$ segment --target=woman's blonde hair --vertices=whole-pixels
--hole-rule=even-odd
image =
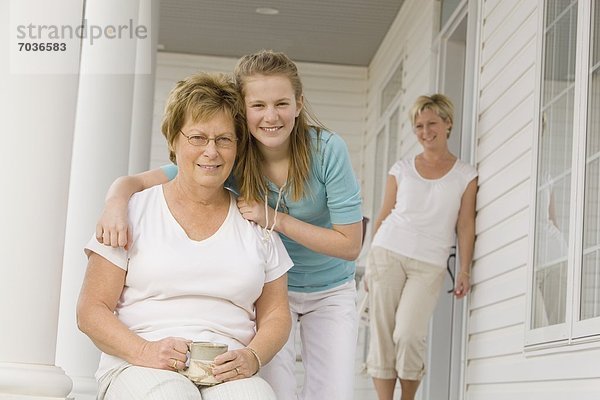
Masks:
[[[245,108],[232,76],[220,73],[208,73],[200,72],[178,82],[169,95],[165,108],[161,129],[167,141],[169,150],[169,159],[176,164],[175,143],[178,136],[188,117],[194,122],[210,120],[222,111],[233,119],[237,141],[238,156],[245,149],[248,136],[243,133],[246,125],[245,116]]]
[[[242,97],[246,96],[245,87],[246,79],[254,75],[281,76],[288,78],[291,83],[296,101],[303,101],[303,106],[296,120],[290,136],[289,156],[290,160],[286,187],[292,198],[297,201],[305,195],[306,187],[310,172],[312,151],[310,129],[315,129],[318,135],[325,128],[311,112],[306,100],[303,100],[303,86],[297,68],[293,61],[283,53],[269,50],[262,50],[256,53],[243,56],[238,62],[234,70],[235,79]],[[240,185],[240,195],[244,198],[261,201],[268,192],[267,182],[264,176],[262,166],[264,159],[261,153],[246,126],[245,132],[249,138],[247,148],[239,154],[239,158],[236,167],[236,176]]]
[[[453,119],[454,107],[452,101],[446,96],[440,93],[429,96],[423,95],[418,97],[410,110],[409,115],[410,120],[413,127],[414,128],[417,116],[426,109],[428,109],[434,112],[445,121],[450,123],[450,127],[447,133],[447,137],[449,137],[453,126]]]

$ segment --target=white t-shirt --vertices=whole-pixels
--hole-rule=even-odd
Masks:
[[[264,241],[261,227],[242,218],[232,194],[228,215],[219,229],[210,237],[201,241],[191,240],[170,212],[164,197],[162,186],[156,186],[134,195],[129,202],[129,220],[133,235],[133,244],[128,251],[99,244],[93,236],[86,247],[86,253],[95,252],[127,272],[124,288],[115,311],[116,316],[131,330],[145,339],[153,341],[172,336],[198,341],[214,341],[228,344],[230,349],[245,347],[255,335],[255,302],[261,294],[264,284],[280,277],[293,265],[278,235],[274,232],[268,244]],[[102,353],[97,378],[123,363],[122,359]]]
[[[391,167],[389,174],[396,178],[397,187],[396,202],[393,209],[383,222],[373,238],[372,246],[379,246],[404,256],[437,265],[445,268],[450,251],[456,240],[456,227],[462,196],[467,186],[478,174],[474,167],[457,159],[454,165],[448,173],[439,179],[425,179],[417,172],[413,158],[398,161]]]

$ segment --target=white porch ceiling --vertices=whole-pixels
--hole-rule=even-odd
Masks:
[[[286,52],[294,61],[363,66],[368,65],[405,0],[160,0],[159,45],[162,51],[230,57],[236,58],[261,49],[269,49]],[[256,13],[256,9],[262,7],[275,8],[280,12],[275,15],[263,15]]]

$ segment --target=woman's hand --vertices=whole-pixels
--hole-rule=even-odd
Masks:
[[[215,378],[220,381],[231,381],[250,377],[254,375],[258,372],[259,366],[258,361],[251,350],[247,348],[229,351],[216,357],[214,361],[215,365],[213,372]]]
[[[128,226],[128,201],[115,200],[113,201],[108,201],[96,226],[96,238],[98,242],[108,246],[117,247],[123,247],[127,250],[132,243],[131,231]]]
[[[470,274],[462,271],[460,271],[456,279],[454,294],[458,300],[459,299],[467,295],[470,290],[471,285],[470,284]]]
[[[184,370],[187,361],[188,345],[191,341],[183,338],[175,337],[168,337],[157,341],[146,341],[142,347],[138,360],[133,360],[132,364],[140,366],[168,370],[175,371]]]

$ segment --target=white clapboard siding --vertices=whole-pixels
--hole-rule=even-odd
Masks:
[[[514,131],[514,135],[505,140],[495,147],[495,151],[487,154],[490,156],[480,159],[478,166],[478,170],[481,177],[486,180],[506,168],[508,168],[515,158],[519,158],[525,155],[529,151],[531,143],[531,136],[532,128],[531,123],[527,123],[522,129]],[[512,157],[506,157],[507,153],[513,155]]]
[[[533,131],[536,51],[538,22],[537,2],[525,0],[509,0],[505,1],[486,1],[481,4],[480,41],[480,71],[477,104],[477,163],[479,171],[477,238],[474,259],[474,278],[476,283],[470,303],[470,308],[484,314],[486,305],[525,294],[527,248],[530,217],[529,205],[532,164],[531,148]],[[490,271],[497,263],[484,262],[494,258],[494,253],[520,242],[520,261],[509,270],[497,275]],[[515,344],[522,347],[524,334]],[[514,253],[506,252],[505,257],[512,258]],[[525,311],[520,318],[524,321]],[[490,289],[493,294],[485,294]],[[487,296],[494,296],[493,301]]]
[[[530,382],[526,390],[530,390],[534,392],[541,390],[544,383],[557,380],[572,380],[571,387],[576,388],[578,380],[597,379],[600,373],[600,366],[590,363],[588,359],[599,358],[600,350],[586,350],[588,351],[571,352],[533,356],[525,356],[521,353],[511,353],[502,357],[498,356],[472,360],[468,362],[474,366],[468,370],[468,381],[474,383]],[[564,399],[551,392],[546,391],[546,399]],[[500,344],[512,349],[509,340],[499,338]],[[529,400],[527,396],[522,396],[518,399]],[[580,400],[575,395],[567,398]],[[596,380],[597,391],[600,386]],[[597,397],[600,392],[596,392]],[[517,340],[516,336],[513,341]]]
[[[504,64],[505,59],[503,62],[496,66],[498,69],[489,67],[484,70],[482,75],[488,75],[491,79],[486,87],[482,88],[479,100],[482,111],[488,109],[493,103],[499,94],[510,88],[506,86],[505,77],[512,77],[524,75],[534,66],[533,64],[515,63]],[[535,54],[535,43],[530,38],[535,36],[535,29],[526,42],[526,46],[516,54],[511,55],[515,58],[521,58],[527,54]],[[524,26],[531,29],[535,28],[535,23],[529,23]],[[520,46],[522,44],[513,42],[510,45]],[[514,39],[522,39],[520,36]],[[536,22],[533,17],[532,22]],[[511,47],[507,47],[509,50]],[[506,54],[501,55],[506,56]]]
[[[330,129],[343,137],[348,146],[353,167],[358,178],[360,174],[360,159],[362,139],[365,131],[366,107],[367,69],[363,67],[341,66],[305,63],[297,63],[304,87],[304,94],[317,117]],[[232,58],[166,53],[159,53],[157,59],[155,99],[151,153],[151,168],[157,167],[169,163],[166,142],[160,131],[160,126],[166,98],[177,81],[199,71],[224,72],[232,72],[237,60]]]
[[[549,381],[532,385],[530,382],[522,382],[514,383],[510,385],[500,384],[471,385],[469,392],[469,400],[548,400],[548,393],[552,393],[557,399],[598,400],[598,387],[597,380],[593,379],[589,380],[578,380],[576,384],[573,381],[560,379],[559,380]]]
[[[535,70],[532,64],[525,74],[517,77],[514,82],[510,81],[505,83],[508,88],[505,92],[500,94],[490,106],[480,112],[479,116],[482,129],[482,134],[481,138],[485,138],[484,132],[486,132],[488,127],[495,125],[498,121],[505,117],[512,109],[515,103],[518,104],[522,102],[531,95],[535,87]],[[534,109],[532,108],[529,114],[530,119],[534,114]],[[515,59],[514,62],[525,62],[521,59]]]
[[[298,67],[303,81],[305,96],[308,100],[311,107],[321,122],[330,129],[344,138],[348,146],[355,172],[359,176],[360,166],[360,155],[362,136],[365,130],[366,98],[366,87],[367,69],[358,67],[325,65],[298,63]]]
[[[477,149],[478,161],[482,162],[486,157],[492,153],[496,153],[499,147],[513,136],[528,126],[532,124],[532,116],[535,112],[534,107],[534,95],[533,92],[520,102],[515,102],[510,109],[503,113],[502,118],[491,121],[486,120],[482,121],[483,126],[479,125],[478,130],[480,137]]]
[[[521,347],[519,338],[524,335],[524,328],[522,323],[507,326],[497,327],[491,331],[479,334],[471,334],[469,338],[468,357],[471,362],[483,360],[487,360],[498,357],[506,357],[518,355],[523,352]]]
[[[528,208],[502,222],[490,229],[477,235],[477,243],[474,252],[475,266],[484,269],[490,268],[488,265],[478,263],[479,257],[489,254],[525,236],[529,233],[529,219],[530,217]],[[472,303],[472,307],[477,307],[477,303]]]
[[[502,91],[503,76],[520,76],[520,72],[514,72],[507,68],[515,69],[524,68],[528,63],[513,63],[515,56],[530,58],[531,54],[535,56],[535,51],[526,53],[522,50],[534,44],[533,39],[535,38],[538,26],[537,14],[535,10],[536,1],[519,1],[519,6],[512,9],[503,6],[496,9],[502,19],[502,24],[498,26],[489,26],[487,18],[484,24],[484,46],[481,51],[482,60],[487,61],[482,65],[481,72],[482,83],[481,87],[483,91],[491,85],[495,85]],[[482,104],[484,110],[487,104]]]
[[[505,272],[487,281],[479,283],[473,290],[471,297],[471,302],[476,302],[477,306],[471,307],[472,310],[480,310],[482,313],[485,312],[484,307],[488,307],[512,298],[523,295],[527,280],[525,279],[526,269],[524,264],[521,267]],[[524,308],[521,312],[521,323],[525,314]],[[522,340],[514,344],[522,347]],[[506,341],[501,345],[507,345]],[[494,331],[490,331],[486,333],[491,333]]]
[[[473,280],[478,283],[473,290],[478,290],[479,285],[485,282],[489,281],[493,282],[495,278],[512,270],[526,266],[529,252],[528,247],[529,242],[527,237],[524,236],[514,241],[485,255],[478,257],[476,263],[480,265],[472,270],[473,276]],[[478,307],[471,306],[472,310],[476,309],[484,313],[489,311],[480,308],[484,305],[478,305]]]
[[[466,386],[465,397],[470,400],[529,399],[557,400],[564,398],[591,399],[598,396],[600,367],[590,368],[590,361],[598,356],[598,350],[552,352],[537,354],[526,350],[524,342],[529,294],[527,289],[531,240],[530,235],[532,178],[535,162],[532,149],[536,115],[540,114],[535,108],[538,42],[539,34],[540,2],[525,0],[489,0],[481,3],[478,88],[477,93],[476,157],[479,174],[479,184],[476,227],[477,239],[474,257],[473,274],[474,286],[469,302],[465,380]],[[567,390],[562,384],[574,389]]]
[[[530,178],[531,172],[531,166],[532,160],[531,155],[531,151],[527,151],[526,153],[514,159],[512,153],[505,156],[511,158],[510,162],[505,168],[494,171],[488,171],[493,173],[489,175],[480,175],[479,182],[479,188],[477,200],[478,202],[477,209],[481,210],[493,201],[498,201],[500,196],[507,193],[517,185]]]
[[[525,297],[521,295],[498,302],[483,308],[471,310],[469,322],[470,344],[469,348],[471,348],[471,340],[475,340],[475,334],[485,338],[487,332],[499,331],[500,329],[517,325],[522,325],[523,321],[522,314],[526,307],[526,301]]]
[[[476,230],[480,235],[492,229],[499,224],[527,208],[525,205],[531,196],[529,181],[525,181],[513,188],[503,196],[501,200],[493,202],[488,206],[482,209],[477,213],[476,224]]]

